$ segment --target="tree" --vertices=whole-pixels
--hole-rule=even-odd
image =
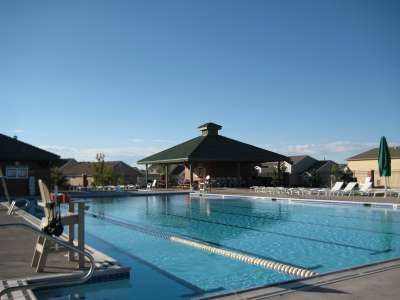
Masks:
[[[331,172],[331,184],[333,180],[334,182],[338,181],[342,181],[346,183],[350,182],[354,180],[353,175],[353,173],[347,166],[343,165],[332,165]]]
[[[273,185],[281,185],[283,181],[287,168],[285,164],[286,163],[280,163],[273,167],[272,182]]]
[[[338,165],[334,164],[332,164],[330,171],[331,187],[333,186],[334,182],[338,181],[337,180],[337,178],[340,172],[339,171]]]
[[[93,176],[94,184],[95,186],[102,185],[100,186],[106,185],[110,185],[123,184],[124,179],[122,175],[117,172],[115,172],[113,168],[109,166],[106,165],[105,160],[105,155],[102,153],[98,153],[96,156],[96,161],[93,165]]]
[[[309,172],[310,173],[310,177],[309,178],[311,187],[319,187],[319,186],[321,182],[318,172],[314,169]]]
[[[354,181],[353,173],[350,168],[349,168],[346,166],[344,166],[342,170],[340,171],[342,171],[340,176],[340,180],[345,182],[346,183]]]
[[[55,186],[61,187],[66,185],[67,184],[67,180],[66,178],[60,169],[61,168],[56,167],[52,167],[50,171],[51,189]]]

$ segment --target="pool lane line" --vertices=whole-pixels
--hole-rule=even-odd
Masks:
[[[358,228],[356,227],[344,226],[328,224],[316,223],[311,222],[307,222],[296,220],[282,219],[266,216],[257,216],[240,213],[222,211],[217,209],[216,209],[211,208],[211,212],[215,212],[221,214],[227,214],[236,216],[240,216],[259,219],[263,219],[280,221],[284,222],[295,223],[313,226],[317,226],[333,228],[338,228],[347,230],[351,230],[365,232],[369,232],[373,233],[378,234],[397,235],[400,236],[400,233],[392,232],[379,231],[375,230]],[[195,209],[199,211],[202,211],[198,208],[194,208],[190,207],[191,210]]]
[[[155,236],[160,238],[164,238],[164,235],[160,235],[160,233],[164,233],[167,235],[174,235],[179,236],[185,238],[189,240],[194,240],[211,245],[218,247],[222,247],[226,249],[243,253],[252,256],[256,256],[268,260],[272,260],[284,264],[290,265],[298,268],[309,269],[314,270],[314,269],[322,267],[322,265],[308,267],[287,262],[270,257],[263,255],[256,254],[242,249],[239,249],[224,245],[214,242],[185,234],[172,231],[168,231],[152,226],[148,225],[136,224],[129,221],[125,219],[96,214],[89,212],[85,212],[89,215],[95,218],[101,219],[112,224],[127,228],[128,229],[147,234],[151,231],[150,235]]]
[[[226,250],[220,247],[213,246],[199,241],[191,240],[173,235],[168,233],[148,228],[142,228],[139,226],[132,224],[127,225],[133,225],[138,231],[162,238],[176,243],[221,256],[227,257],[236,260],[249,264],[287,274],[301,278],[306,278],[320,274],[319,273],[309,270],[281,263],[271,260],[265,259],[255,256],[244,254],[238,251]],[[110,221],[114,221],[111,217],[99,216],[98,218]],[[96,216],[92,213],[88,214],[92,216]]]
[[[206,223],[235,228],[247,230],[262,233],[266,233],[274,235],[283,236],[296,239],[304,240],[331,245],[335,245],[335,246],[351,248],[368,252],[375,253],[383,251],[390,251],[393,249],[375,249],[358,246],[329,241],[321,240],[313,238],[284,233],[280,232],[266,230],[262,230],[250,227],[246,227],[232,224],[202,219],[198,218],[172,214],[170,213],[165,213],[161,212],[157,214],[150,214],[155,216],[160,215],[170,216],[200,222]],[[139,208],[139,210],[145,211],[144,210]]]
[[[290,238],[305,240],[321,243],[333,245],[342,247],[346,247],[365,251],[375,253],[380,251],[391,250],[387,249],[380,250],[358,246],[347,244],[343,244],[341,243],[322,240],[301,236],[290,234],[279,232],[266,230],[262,230],[254,228],[242,226],[226,223],[216,221],[206,220],[200,218],[190,217],[179,215],[164,213],[159,213],[162,215],[167,215],[180,218],[191,220],[199,222],[203,222],[213,224],[230,227],[247,230],[257,232],[283,236]]]
[[[313,201],[305,202],[304,203],[299,201],[287,198],[281,198],[277,200],[282,200],[284,201],[289,200],[293,200],[291,204],[286,202],[284,203],[279,202],[271,201],[271,203],[262,202],[258,202],[258,204],[262,204],[264,208],[260,209],[256,209],[260,212],[270,211],[274,211],[273,209],[269,208],[269,204],[284,204],[289,207],[292,204],[298,204],[297,207],[302,207],[301,203],[302,204],[308,204],[313,205]],[[334,215],[330,214],[323,214],[323,215],[331,217],[347,218],[356,219],[361,219],[365,220],[360,214],[356,214],[360,216],[343,216],[335,214]],[[206,199],[217,202],[223,200],[227,200],[230,202],[237,202],[237,199],[228,199],[231,197],[224,198],[206,197]],[[238,194],[238,199],[253,203],[257,200],[271,200],[270,198],[266,199],[261,199],[243,198]],[[237,205],[233,205],[229,204],[230,206],[240,208],[248,208],[248,206]],[[380,219],[372,218],[374,219],[367,219],[367,221],[372,222],[380,222]],[[345,204],[347,203],[340,203],[334,202],[339,206],[343,206],[347,208],[350,206]],[[190,196],[193,198],[199,199],[202,197],[196,196]],[[327,205],[329,205],[325,203],[321,203],[319,206]],[[400,223],[400,221],[391,221],[394,223]],[[362,208],[362,204],[357,207]],[[306,213],[307,216],[311,214]],[[394,210],[393,213],[397,213]],[[287,210],[283,212],[288,212]]]
[[[250,206],[246,206],[227,204],[220,204],[221,200],[217,199],[209,198],[207,199],[211,202],[212,200],[212,204],[221,207],[227,207],[225,206],[231,207],[234,209],[252,209],[256,212],[262,214],[266,213],[267,214],[272,214],[277,211],[276,210],[268,209],[261,209],[255,208],[255,209]],[[346,216],[327,214],[321,214],[323,215],[332,218],[336,218],[357,219],[357,220],[361,219],[371,223],[381,222],[381,220],[376,218],[370,219],[366,219],[360,216],[361,217],[353,216]],[[280,213],[285,214],[291,214],[291,210],[284,210]],[[305,213],[302,209],[301,213],[307,216],[312,215],[309,213]],[[390,232],[386,233],[391,234],[400,235],[400,233]],[[400,223],[400,221],[391,221],[391,223]],[[297,207],[302,207],[302,205],[297,205]],[[295,201],[291,204],[296,205]],[[290,204],[286,204],[286,206],[292,205]],[[247,199],[243,200],[249,201],[251,201]],[[260,202],[264,205],[266,203]],[[361,231],[363,229],[357,228]],[[229,202],[233,200],[228,200]],[[318,224],[320,223],[316,223],[314,224]],[[226,200],[228,199],[223,199]]]
[[[364,229],[355,227],[351,227],[336,225],[326,224],[307,222],[297,220],[293,220],[281,219],[273,217],[265,216],[256,216],[240,213],[232,212],[227,212],[225,211],[212,208],[210,212],[215,212],[221,214],[227,214],[236,216],[240,216],[259,219],[273,220],[285,222],[296,223],[313,226],[317,226],[333,228],[338,228],[346,230],[351,230],[365,232],[369,232],[377,234],[381,234],[396,235],[400,236],[400,233],[390,232],[386,232],[368,229]],[[201,211],[202,210],[198,207],[187,207],[179,203],[175,203],[173,204],[183,208],[188,208],[191,210]],[[215,206],[215,203],[211,204]]]

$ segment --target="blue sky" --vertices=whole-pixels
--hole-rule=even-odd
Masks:
[[[0,132],[43,147],[63,156],[85,160],[94,159],[96,152],[104,152],[107,159],[121,159],[133,164],[142,157],[197,135],[197,126],[208,120],[224,125],[221,134],[285,154],[310,154],[316,157],[342,161],[347,157],[374,146],[382,135],[386,135],[390,144],[400,143],[400,1],[377,0],[253,1],[189,1],[120,1],[32,1],[0,1],[0,95],[1,113]]]

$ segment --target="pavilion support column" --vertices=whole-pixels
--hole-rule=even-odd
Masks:
[[[165,167],[165,188],[167,191],[168,187],[168,164],[166,164]]]
[[[282,186],[281,173],[281,161],[278,161],[278,176],[279,186]]]
[[[148,164],[145,164],[145,170],[146,168],[145,175],[145,184],[147,187],[148,181]]]
[[[193,164],[189,163],[189,169],[190,177],[189,175],[190,185],[190,190],[194,189],[193,188],[193,170],[192,165]]]
[[[237,162],[237,177],[239,188],[240,186],[241,170],[241,166],[240,162]]]

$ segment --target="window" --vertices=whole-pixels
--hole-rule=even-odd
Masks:
[[[16,167],[12,166],[14,167],[6,167],[6,177],[9,178],[27,178],[28,176],[28,167],[19,167],[21,166]]]

